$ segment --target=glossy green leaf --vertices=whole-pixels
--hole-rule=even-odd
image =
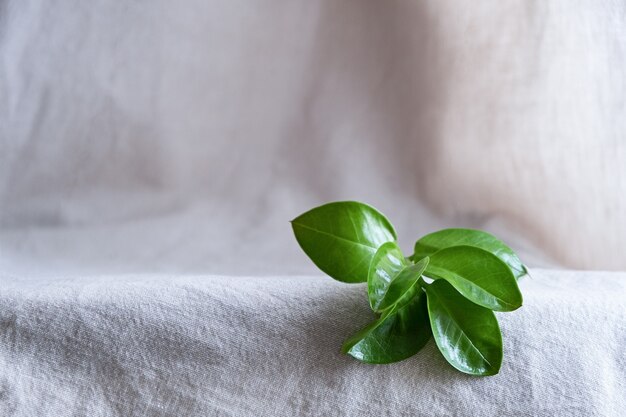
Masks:
[[[501,366],[503,356],[501,331],[494,313],[490,310],[479,306],[467,300],[448,283],[442,280],[436,280],[432,284],[424,286],[427,296],[428,313],[434,339],[439,349],[448,362],[457,369],[465,373],[476,375],[492,375],[497,374]]]
[[[364,328],[345,342],[341,351],[363,362],[375,364],[385,364],[403,360],[417,353],[427,342],[431,334],[426,307],[426,295],[420,290],[408,303],[401,307],[395,306],[384,312],[380,318]]]
[[[449,247],[465,245],[466,246],[474,246],[492,253],[508,265],[517,279],[527,274],[527,270],[513,250],[500,240],[488,233],[479,230],[455,228],[438,231],[427,235],[423,237],[416,242],[413,256],[410,258],[415,261],[431,255],[438,251]]]
[[[294,233],[299,244],[304,251],[321,270],[337,280],[350,283],[363,282],[367,281],[369,266],[372,258],[380,246],[384,243],[397,240],[394,228],[386,218],[374,208],[361,203],[348,201],[330,203],[313,209],[299,216],[291,222]]]
[[[428,257],[415,264],[408,262],[395,242],[387,242],[381,246],[375,254],[371,261],[368,276],[368,294],[371,307],[374,311],[380,312],[390,307],[401,300],[408,301],[412,299],[418,289],[417,282],[424,271],[428,263]]]
[[[454,246],[439,251],[430,256],[430,260],[424,274],[431,278],[440,278],[449,282],[455,289],[472,302],[492,310],[501,311],[511,311],[521,307],[523,299],[515,278],[507,265],[494,255],[477,247],[465,246]]]

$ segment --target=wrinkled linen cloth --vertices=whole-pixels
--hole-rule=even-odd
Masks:
[[[160,275],[130,275],[43,279],[25,282],[6,275],[1,277],[0,360],[0,414],[4,416],[254,416],[361,415],[384,416],[620,416],[626,404],[626,357],[623,350],[626,343],[626,274],[536,270],[520,284],[526,300],[523,307],[515,312],[497,315],[503,332],[505,358],[499,375],[482,379],[461,374],[446,363],[432,340],[422,351],[410,359],[392,365],[366,365],[338,352],[343,340],[374,318],[369,309],[364,284],[348,285],[321,276],[256,277]]]
[[[0,416],[35,417],[399,415],[484,416],[620,416],[625,408],[625,273],[568,270],[625,271],[626,263],[626,2],[605,0],[502,1],[328,1],[313,2],[228,0],[79,1],[0,0]],[[445,227],[474,227],[493,232],[516,250],[534,275],[520,283],[526,302],[518,311],[500,315],[506,352],[500,375],[474,379],[449,367],[432,342],[414,358],[388,366],[367,366],[338,353],[342,341],[371,319],[363,285],[344,285],[320,274],[297,246],[287,222],[307,209],[331,200],[362,200],[382,210],[397,228],[400,246],[408,253],[418,236]]]

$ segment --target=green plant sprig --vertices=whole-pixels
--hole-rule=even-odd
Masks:
[[[467,229],[446,229],[426,235],[416,242],[413,255],[405,257],[397,244],[397,235],[392,225],[379,211],[363,203],[346,201],[326,204],[303,213],[291,222],[296,239],[303,250],[321,270],[336,280],[348,283],[367,283],[370,307],[380,317],[345,341],[341,351],[365,363],[382,364],[401,361],[417,353],[428,341],[432,335],[440,351],[448,362],[459,371],[473,375],[493,375],[499,372],[503,358],[501,330],[493,311],[506,312],[522,307],[522,296],[516,281],[527,274],[527,270],[518,257],[509,247],[492,235],[482,231]]]

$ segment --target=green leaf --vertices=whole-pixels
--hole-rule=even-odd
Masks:
[[[517,279],[527,274],[527,270],[513,250],[494,236],[488,233],[479,230],[455,228],[438,231],[427,235],[418,240],[415,245],[414,254],[411,259],[415,261],[431,255],[440,250],[450,247],[464,245],[477,247],[493,254],[499,258],[508,265]]]
[[[313,209],[299,216],[291,222],[294,233],[300,246],[309,257],[323,272],[340,281],[351,283],[363,282],[367,281],[370,262],[379,247],[384,243],[397,240],[396,234],[392,225],[382,214],[372,207],[361,203],[348,201],[330,203]]]
[[[501,311],[511,311],[521,307],[523,300],[515,278],[507,265],[494,255],[477,247],[465,246],[453,246],[439,251],[430,256],[430,260],[424,274],[429,277],[436,279],[440,278],[449,282],[455,289],[472,302],[492,310]]]
[[[431,335],[426,307],[426,295],[420,290],[408,303],[401,307],[395,306],[388,310],[377,320],[367,326],[346,341],[342,347],[342,353],[347,354],[363,362],[375,364],[385,364],[403,360],[417,353],[427,342]]]
[[[424,286],[427,296],[428,312],[433,335],[439,350],[450,364],[462,372],[474,375],[496,375],[500,369],[503,355],[501,331],[494,313],[467,300],[445,281],[439,280]]]
[[[400,249],[395,242],[387,242],[381,246],[375,254],[371,261],[368,276],[368,294],[371,307],[374,311],[380,312],[389,308],[397,302],[406,302],[412,299],[415,294],[419,289],[416,284],[427,266],[429,258],[425,258],[416,264],[409,263],[405,258]]]

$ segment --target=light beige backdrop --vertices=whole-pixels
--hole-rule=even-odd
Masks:
[[[315,271],[294,243],[287,221],[309,207],[336,199],[361,199],[378,207],[395,222],[407,251],[419,234],[444,226],[475,226],[497,232],[526,255],[530,265],[561,265],[572,268],[626,269],[626,9],[624,2],[566,1],[461,2],[455,1],[188,1],[116,2],[99,0],[87,2],[0,1],[0,265],[20,271],[45,273],[56,270],[254,272],[283,273]]]

